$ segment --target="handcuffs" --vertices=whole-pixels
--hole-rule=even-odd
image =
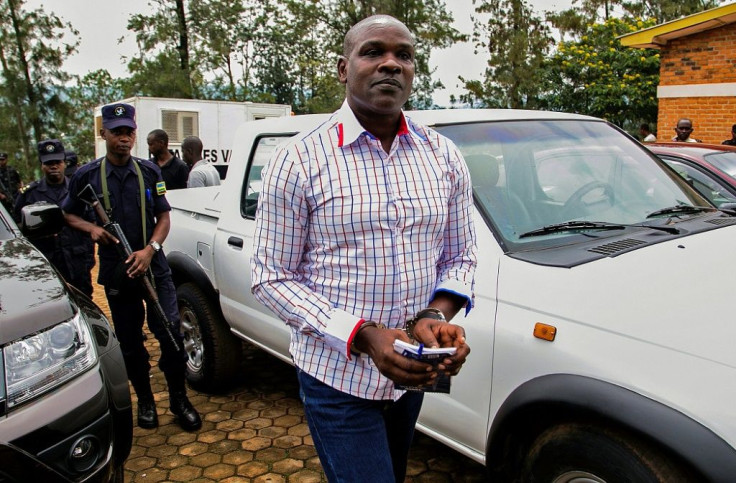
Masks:
[[[416,313],[414,317],[406,321],[404,329],[410,339],[415,340],[414,331],[416,324],[419,320],[426,318],[437,320],[445,322],[447,321],[442,311],[435,308],[426,308]],[[353,341],[357,337],[358,333],[365,328],[370,327],[375,327],[381,329],[387,328],[384,324],[368,320],[362,323],[353,336]],[[352,342],[350,349],[352,352],[359,353]]]

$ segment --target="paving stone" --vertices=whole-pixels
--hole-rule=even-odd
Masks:
[[[237,451],[233,451],[223,455],[223,463],[236,465],[237,466],[253,460],[255,455],[249,451],[239,450]]]
[[[258,431],[258,435],[264,437],[271,439],[274,439],[283,435],[287,433],[287,428],[274,426],[273,425],[261,429]]]
[[[326,480],[321,473],[322,472],[309,470],[304,469],[288,476],[288,483],[320,483]]]
[[[289,448],[296,447],[302,444],[302,438],[297,436],[289,435],[285,435],[287,436],[282,436],[274,439],[272,444],[276,447],[281,448]]]
[[[229,477],[235,475],[236,470],[236,466],[220,463],[208,466],[204,470],[204,476],[210,478],[214,479],[218,481],[224,478]]]
[[[246,450],[253,451],[257,451],[269,447],[271,444],[271,440],[268,438],[258,437],[254,437],[247,440],[243,441],[241,447]]]
[[[205,414],[203,420],[217,423],[223,421],[231,419],[232,415],[229,411],[218,410],[213,412]]]
[[[223,431],[228,432],[228,433],[233,431],[238,430],[244,427],[244,422],[236,419],[228,419],[218,422],[216,425],[216,429]]]
[[[285,479],[284,476],[272,473],[260,476],[254,479],[254,483],[285,483]]]
[[[229,431],[227,434],[228,439],[240,441],[248,440],[256,437],[257,433],[254,429],[243,428],[233,431]]]
[[[126,462],[126,468],[136,472],[142,471],[155,466],[156,460],[157,459],[153,458],[143,456],[131,459],[129,458]]]
[[[284,475],[288,475],[300,470],[304,468],[304,462],[300,460],[292,458],[287,458],[282,460],[274,462],[272,466],[272,471]]]
[[[238,466],[237,473],[239,475],[245,476],[249,478],[253,478],[264,474],[268,472],[269,468],[268,464],[262,461],[254,461],[256,460]]]
[[[266,448],[257,452],[255,456],[256,460],[261,461],[270,462],[274,462],[284,458],[286,455],[286,451],[282,449],[276,448],[270,446]]]
[[[258,418],[251,419],[244,422],[244,425],[246,428],[261,429],[269,427],[273,424],[273,420],[262,417],[256,417]]]
[[[202,475],[202,468],[190,465],[186,465],[172,470],[169,475],[169,478],[173,481],[177,481],[188,482]]]
[[[223,431],[215,430],[206,431],[202,432],[201,429],[197,437],[197,441],[209,444],[225,439],[227,437],[227,433]]]

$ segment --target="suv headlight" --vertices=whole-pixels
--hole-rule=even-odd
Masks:
[[[95,364],[97,356],[88,326],[79,311],[73,318],[47,329],[8,344],[3,347],[4,362],[7,388],[7,407],[11,408],[58,386],[84,372]]]

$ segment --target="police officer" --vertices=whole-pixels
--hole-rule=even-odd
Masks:
[[[75,152],[70,150],[66,150],[65,155],[66,167],[64,173],[66,177],[71,177],[78,168],[78,158]]]
[[[19,173],[12,166],[8,166],[8,155],[4,152],[0,152],[0,200],[6,207],[9,212],[12,212],[15,199],[21,186],[21,181]]]
[[[93,242],[89,234],[65,226],[57,236],[44,238],[32,241],[51,262],[63,276],[66,281],[91,298],[93,291],[91,279],[91,270],[95,263]],[[65,156],[63,144],[57,139],[43,140],[37,145],[43,177],[22,188],[16,200],[14,211],[15,219],[20,222],[22,208],[33,203],[42,202],[52,203],[60,206],[68,191],[68,180],[64,175],[64,162]],[[82,213],[85,219],[92,220],[91,209]]]
[[[149,378],[150,367],[149,354],[144,345],[142,331],[145,314],[144,303],[145,295],[138,277],[144,276],[151,268],[160,303],[170,323],[177,345],[172,344],[165,327],[152,309],[148,311],[148,327],[160,343],[161,351],[159,365],[167,381],[171,410],[184,430],[195,430],[201,427],[201,418],[187,398],[185,383],[185,366],[187,358],[183,349],[176,295],[170,269],[161,247],[170,229],[170,207],[165,196],[165,187],[159,167],[150,161],[131,157],[131,151],[136,139],[135,109],[130,104],[118,103],[102,107],[102,128],[100,133],[106,144],[106,156],[80,167],[70,180],[69,193],[62,206],[68,223],[75,228],[88,232],[99,245],[98,255],[100,260],[99,283],[104,286],[117,336],[120,342],[129,379],[138,397],[138,426],[145,428],[158,427],[158,419]],[[134,252],[122,263],[114,245],[119,241],[99,225],[86,222],[79,216],[85,204],[79,193],[87,184],[91,185],[112,220],[119,223]]]

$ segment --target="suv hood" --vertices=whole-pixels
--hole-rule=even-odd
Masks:
[[[734,319],[733,286],[729,281],[736,268],[733,252],[736,229],[732,226],[678,238],[570,268],[546,267],[508,258],[503,259],[500,267],[499,302],[523,308],[530,318],[529,322],[560,323],[572,323],[602,330],[736,368],[736,351],[733,344],[736,339],[736,323]]]
[[[69,301],[68,290],[61,278],[39,251],[29,241],[19,238],[0,241],[0,346],[51,326],[61,321],[71,318],[76,310]]]

